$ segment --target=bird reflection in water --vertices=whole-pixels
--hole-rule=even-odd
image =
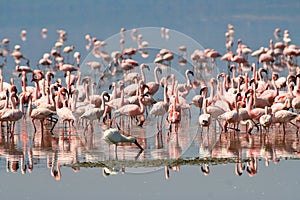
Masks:
[[[170,169],[175,172],[179,172],[180,170],[180,166],[165,166],[165,177],[167,180],[170,179]]]
[[[200,167],[200,168],[202,172],[205,176],[208,176],[210,173],[210,168],[208,164],[206,163],[204,164]]]
[[[58,160],[57,159],[57,151],[54,151],[52,156],[51,169],[50,167],[51,176],[55,178],[55,180],[59,181],[61,179],[61,175],[60,164]]]
[[[102,175],[105,177],[107,177],[111,175],[118,175],[120,171],[122,173],[120,174],[125,174],[125,168],[120,168],[122,169],[118,168],[113,168],[105,167],[103,168],[102,169]]]

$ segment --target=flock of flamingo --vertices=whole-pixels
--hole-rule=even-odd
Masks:
[[[167,49],[161,49],[157,54],[153,62],[156,66],[153,70],[155,81],[147,82],[148,71],[153,69],[146,63],[140,63],[134,58],[138,55],[145,59],[150,56],[147,51],[148,41],[143,41],[143,37],[136,28],[130,31],[130,36],[139,48],[125,48],[125,36],[129,31],[122,27],[120,34],[120,49],[110,53],[103,51],[107,43],[87,34],[85,38],[87,42],[86,50],[91,52],[95,58],[103,60],[102,62],[92,61],[81,63],[81,53],[75,50],[75,45],[67,45],[67,33],[63,30],[57,30],[58,37],[50,51],[43,54],[35,70],[30,65],[30,59],[23,55],[20,45],[15,45],[11,52],[10,48],[10,39],[4,38],[1,43],[0,92],[0,121],[7,124],[7,133],[14,134],[15,123],[23,118],[30,118],[36,133],[36,120],[40,121],[40,127],[42,135],[45,127],[53,132],[58,121],[60,127],[66,123],[69,131],[78,127],[83,126],[85,130],[93,129],[95,123],[103,125],[107,128],[103,133],[103,139],[109,143],[116,144],[123,142],[135,143],[142,151],[142,146],[138,143],[136,138],[125,133],[125,127],[129,132],[134,127],[142,127],[152,115],[157,118],[157,130],[161,132],[164,128],[177,134],[182,134],[178,130],[186,113],[192,109],[199,109],[198,123],[200,127],[207,127],[208,132],[213,120],[217,122],[222,132],[240,131],[239,126],[246,126],[246,133],[251,134],[253,129],[269,132],[270,128],[281,125],[285,134],[286,125],[300,128],[297,124],[300,119],[298,112],[300,105],[300,73],[297,58],[300,54],[300,49],[291,41],[289,33],[286,29],[281,37],[281,29],[275,29],[274,36],[270,41],[268,47],[262,47],[257,50],[252,50],[240,39],[235,43],[233,26],[229,25],[226,34],[226,53],[222,55],[214,49],[196,50],[188,57],[188,48],[183,45],[177,48],[179,53],[173,52]],[[172,73],[159,77],[166,68],[171,68],[171,64],[177,54],[181,54],[178,66],[183,69],[187,60],[191,60],[193,68],[187,69],[185,75],[187,81],[183,83]],[[10,58],[15,65],[15,71],[16,77],[5,83],[6,74],[2,75],[2,69],[6,67]],[[218,67],[223,69],[222,65],[226,66],[224,71],[207,81],[197,77],[210,69]],[[82,76],[81,65],[89,66],[91,71],[96,75],[97,82],[90,76]],[[110,82],[110,87],[97,92],[97,83]],[[161,38],[170,39],[169,29],[161,28]],[[187,97],[191,91],[196,91],[200,94],[193,96],[190,102]],[[27,30],[22,30],[20,37],[25,43]],[[47,40],[47,29],[43,28],[41,34],[43,38]],[[117,81],[110,81],[115,75],[124,75]],[[15,85],[15,78],[21,79],[21,85]],[[163,99],[155,98],[158,93],[163,94]],[[250,64],[250,56],[258,60]]]

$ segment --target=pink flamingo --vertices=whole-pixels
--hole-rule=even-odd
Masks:
[[[200,111],[200,113],[201,113],[203,102],[204,99],[207,94],[208,90],[209,89],[205,86],[200,89],[200,93],[199,95],[195,95],[192,99],[192,103],[197,107],[199,107]]]
[[[21,102],[19,110],[16,108],[18,100],[18,98],[15,92],[12,92],[10,95],[10,100],[12,108],[8,108],[9,99],[7,95],[7,99],[5,109],[1,110],[0,119],[1,123],[3,121],[10,122],[9,132],[12,134],[13,134],[15,125],[15,122],[19,120],[23,117],[23,105]],[[25,97],[21,97],[20,101],[22,102],[22,99]]]
[[[56,102],[56,112],[59,118],[60,119],[64,122],[68,122],[69,126],[69,132],[72,124],[73,128],[74,126],[75,117],[72,112],[68,107],[67,104],[67,98],[66,100],[64,94],[67,94],[68,92],[66,88],[61,88],[58,95],[55,104]],[[63,103],[63,107],[60,108],[59,105],[59,100],[60,98]]]
[[[134,117],[140,116],[140,121],[138,125],[138,126],[142,127],[145,120],[144,115],[145,107],[143,103],[142,104],[142,99],[148,94],[141,94],[139,97],[139,105],[133,104],[129,104],[125,105],[122,107],[116,110],[115,109],[114,116],[115,114],[114,118],[115,118],[119,115],[124,115],[130,117],[130,121],[129,123],[131,126],[131,118]]]
[[[43,135],[44,129],[44,121],[49,118],[51,118],[51,121],[55,123],[54,124],[51,129],[51,133],[52,132],[57,122],[57,119],[53,118],[52,118],[56,113],[56,111],[54,111],[46,107],[40,106],[33,109],[32,108],[32,98],[30,98],[29,100],[28,111],[28,115],[31,117],[32,121],[31,119],[34,128],[34,132],[36,132],[36,129],[35,120],[40,120],[41,128],[41,132]]]
[[[251,119],[259,120],[260,117],[265,114],[265,109],[261,108],[253,108],[254,92],[252,89],[249,89],[245,94],[247,98],[248,93],[252,93],[251,94],[250,98],[246,105],[247,110],[249,115]]]
[[[164,86],[164,101],[160,101],[154,104],[151,109],[150,112],[151,115],[155,115],[157,118],[157,126],[158,130],[162,130],[163,116],[164,118],[165,113],[167,113],[169,105],[169,103],[167,95],[167,91],[168,87],[167,86],[167,81],[166,84]],[[161,122],[159,127],[159,119],[158,119],[161,115]]]
[[[278,96],[279,92],[279,90],[275,82],[275,78],[276,77],[272,76],[272,84],[274,88],[274,90],[267,90],[263,92],[263,93],[259,95],[259,98],[265,100],[268,104],[268,106],[272,105],[274,102],[276,96]],[[262,106],[263,108],[265,107],[263,106]],[[257,104],[256,106],[258,106]]]
[[[178,124],[180,123],[181,119],[181,107],[177,104],[179,104],[178,94],[178,90],[176,88],[175,93],[175,94],[170,97],[170,102],[168,112],[167,121],[168,121],[170,125],[169,127],[170,133],[172,130],[172,124],[175,124],[175,132],[179,131],[178,130]]]
[[[285,124],[288,123],[292,124],[293,125],[299,130],[299,126],[298,126],[292,122],[291,121],[295,119],[297,117],[297,113],[292,112],[287,110],[280,110],[276,112],[273,115],[272,119],[272,123],[279,123],[283,125],[284,135],[285,133]]]
[[[127,104],[129,104],[129,101],[126,99],[125,101],[124,94],[124,85],[123,81],[119,83],[121,92],[121,96],[120,98],[116,98],[112,99],[106,103],[107,106],[112,108],[114,109],[118,109]]]
[[[228,124],[232,123],[234,124],[239,122],[240,120],[239,113],[238,100],[238,99],[241,95],[242,94],[238,93],[236,94],[235,95],[235,109],[230,111],[228,111],[219,116],[218,119],[224,120],[223,130],[226,132],[228,131]],[[234,130],[236,130],[235,128]]]
[[[162,74],[162,70],[161,68],[157,66],[156,68],[155,66],[154,72],[155,82],[147,82],[146,84],[149,88],[148,94],[149,93],[150,95],[154,95],[159,89],[160,83],[159,84],[158,71],[161,75]]]

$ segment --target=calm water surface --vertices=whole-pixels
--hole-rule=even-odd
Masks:
[[[199,129],[196,118],[199,110],[193,109],[191,119],[185,116],[177,134],[171,133],[165,128],[158,135],[155,127],[156,119],[149,116],[143,129],[134,127],[130,134],[137,136],[145,150],[141,154],[134,145],[119,146],[116,157],[113,146],[109,147],[101,138],[104,127],[95,124],[94,131],[79,126],[69,134],[59,123],[54,130],[54,135],[46,131],[42,139],[40,131],[34,134],[32,125],[29,119],[21,120],[17,123],[14,137],[6,135],[6,127],[2,127],[0,142],[0,199],[57,199],[109,198],[160,199],[164,198],[181,199],[189,197],[215,199],[225,198],[262,199],[298,198],[299,179],[299,140],[294,127],[288,127],[285,136],[282,130],[274,127],[267,136],[256,131],[249,137],[245,132],[245,125],[239,133],[220,134],[218,125],[212,126],[209,131]],[[65,29],[68,33],[68,44],[74,44],[83,57],[89,59],[89,52],[85,50],[84,35],[88,33],[102,40],[110,38],[124,26],[128,29],[144,27],[166,27],[183,33],[192,38],[205,48],[213,48],[222,53],[226,52],[224,46],[225,41],[224,34],[229,23],[235,26],[235,37],[240,38],[253,49],[268,45],[276,27],[289,30],[293,43],[299,44],[299,2],[291,1],[284,3],[275,0],[271,3],[258,1],[236,3],[232,1],[221,2],[217,1],[164,1],[159,3],[154,1],[107,2],[88,1],[84,3],[80,1],[68,2],[54,1],[48,2],[32,1],[20,2],[2,1],[0,19],[1,30],[0,39],[7,37],[11,39],[10,49],[16,44],[21,44],[23,54],[30,58],[31,67],[35,69],[39,60],[45,52],[49,52],[57,38],[56,29]],[[11,58],[4,69],[5,81],[9,81],[15,68]],[[41,27],[47,27],[49,31],[47,40],[40,38]],[[23,28],[27,29],[28,35],[25,42],[20,39],[19,34]],[[217,61],[218,70],[223,71],[227,64]],[[148,50],[154,57],[158,49],[153,48]],[[181,70],[177,67],[179,79],[184,80]],[[104,171],[114,170],[110,175],[105,175]],[[20,86],[20,79],[16,78],[16,84]],[[203,172],[208,165],[210,172]],[[154,59],[150,55],[149,62]],[[108,86],[103,84],[102,89]],[[212,72],[211,76],[218,72]],[[199,93],[195,91],[191,95]]]

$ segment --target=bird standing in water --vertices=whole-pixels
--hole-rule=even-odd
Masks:
[[[102,139],[108,143],[109,144],[115,144],[115,153],[117,153],[117,146],[119,142],[124,142],[133,143],[137,145],[140,149],[142,151],[144,150],[142,146],[138,143],[136,138],[132,136],[126,136],[122,134],[123,131],[119,129],[119,127],[117,128],[111,128],[104,131]]]

